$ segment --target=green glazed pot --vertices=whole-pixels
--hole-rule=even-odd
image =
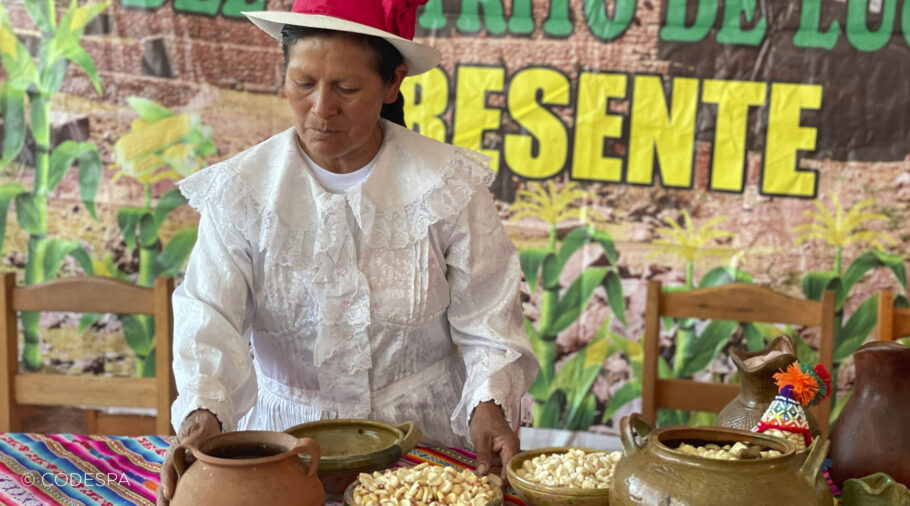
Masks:
[[[853,478],[846,480],[841,498],[844,506],[905,506],[910,505],[910,491],[905,485],[896,481],[887,474],[880,472],[860,478]]]
[[[653,428],[639,413],[621,419],[620,429],[625,456],[618,462],[614,471],[610,497],[610,506],[656,506],[669,504],[676,506],[780,505],[831,506],[834,499],[820,471],[829,445],[828,441],[816,437],[805,454],[797,454],[794,445],[786,440],[740,430],[716,427],[669,427]],[[782,452],[781,456],[751,460],[718,460],[686,454],[676,449],[682,441],[698,446],[710,443],[721,445],[739,442],[756,445]]]

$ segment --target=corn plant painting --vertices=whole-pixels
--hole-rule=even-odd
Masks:
[[[877,295],[869,296],[845,321],[844,304],[852,288],[872,269],[884,268],[891,272],[899,286],[894,303],[899,306],[908,306],[904,265],[901,257],[884,251],[885,246],[895,241],[888,234],[865,229],[869,223],[887,219],[884,215],[866,211],[873,201],[864,200],[845,210],[836,195],[832,195],[833,210],[829,210],[819,200],[813,201],[814,209],[803,212],[810,221],[793,228],[796,245],[813,240],[823,241],[835,248],[834,264],[831,270],[805,273],[802,278],[802,289],[807,298],[819,301],[824,290],[831,289],[837,293],[837,309],[835,326],[834,389],[841,362],[852,354],[869,336],[876,323]],[[658,373],[661,378],[690,378],[718,355],[738,328],[749,351],[759,350],[776,335],[787,334],[796,339],[800,361],[818,362],[818,355],[789,325],[782,328],[772,323],[744,323],[729,321],[712,321],[700,327],[694,319],[673,320],[665,317],[663,327],[676,331],[672,361],[659,356]],[[666,291],[677,291],[708,287],[731,282],[753,282],[750,274],[732,266],[713,267],[697,283],[693,273],[695,261],[705,257],[730,255],[727,250],[709,246],[713,240],[731,237],[731,233],[715,228],[723,221],[723,217],[713,217],[696,229],[688,212],[684,210],[681,224],[669,219],[664,220],[667,226],[657,229],[662,238],[652,242],[654,249],[651,255],[672,254],[685,261],[685,282],[679,286],[664,286]],[[621,351],[628,357],[635,376],[618,390],[610,400],[604,413],[604,422],[623,406],[641,396],[641,375],[643,355],[640,342],[610,333],[611,349]],[[712,417],[703,413],[695,414],[670,410],[659,410],[658,423],[663,425],[712,423]],[[844,270],[843,265],[843,248],[854,243],[868,243],[880,248],[861,253]],[[846,394],[838,399],[832,410],[831,421],[835,419],[849,398]]]
[[[131,251],[138,247],[139,257],[137,285],[152,287],[157,277],[177,276],[184,265],[196,241],[196,229],[192,227],[181,229],[163,248],[159,233],[164,222],[173,211],[187,202],[178,189],[172,188],[153,203],[152,184],[165,180],[176,181],[200,169],[204,163],[203,157],[216,153],[211,127],[202,125],[198,115],[177,114],[157,103],[140,97],[130,97],[127,102],[140,117],[132,122],[130,132],[121,137],[114,146],[116,173],[112,181],[124,178],[140,183],[144,189],[144,204],[140,207],[121,207],[117,213],[117,222],[126,246]],[[153,377],[155,372],[155,348],[154,319],[146,315],[120,315],[125,337],[136,358],[136,375],[142,377]],[[117,268],[108,255],[103,262],[95,260],[96,273],[127,280],[127,276]],[[80,331],[97,321],[100,315],[85,315],[80,323]]]
[[[66,141],[55,147],[51,146],[50,111],[51,99],[60,88],[70,62],[74,63],[86,73],[97,93],[101,92],[99,77],[92,59],[79,43],[86,24],[106,8],[108,3],[92,3],[80,6],[73,0],[58,21],[53,2],[24,0],[30,18],[40,30],[40,48],[37,62],[31,57],[22,41],[17,38],[4,7],[0,3],[0,51],[7,78],[0,91],[0,108],[3,114],[4,130],[2,165],[7,166],[19,153],[25,144],[26,130],[30,131],[36,146],[33,187],[29,189],[16,182],[0,185],[0,249],[5,237],[5,226],[9,207],[15,200],[17,223],[28,235],[28,255],[24,278],[27,286],[55,278],[65,257],[69,255],[76,259],[87,272],[91,271],[91,260],[79,242],[48,236],[48,195],[57,187],[74,164],[78,165],[79,192],[86,209],[96,218],[94,200],[101,175],[102,163],[96,146],[91,142]],[[42,363],[39,347],[39,313],[23,312],[21,316],[25,338],[23,361],[28,369],[38,370]],[[26,110],[30,118],[26,122]]]
[[[727,257],[731,256],[730,248],[711,247],[712,241],[727,238],[731,238],[735,235],[728,231],[717,228],[725,219],[721,216],[715,216],[697,228],[693,224],[692,217],[687,209],[682,209],[683,225],[670,217],[666,217],[663,221],[665,225],[654,230],[660,238],[651,242],[653,248],[651,257],[664,253],[668,253],[681,259],[685,262],[685,289],[692,289],[694,285],[694,268],[696,261],[708,257]]]
[[[665,218],[664,222],[667,226],[655,230],[661,238],[652,243],[655,247],[651,254],[670,253],[685,261],[685,285],[677,287],[670,286],[665,287],[665,291],[677,291],[690,290],[695,287],[694,268],[696,261],[708,257],[719,257],[730,256],[730,249],[712,247],[712,242],[718,239],[734,237],[732,233],[717,227],[725,218],[718,215],[696,228],[688,210],[682,209],[683,225],[670,218]],[[696,319],[681,319],[677,324],[674,359],[670,369],[672,378],[691,378],[695,372],[704,368],[724,345],[737,326],[736,322],[726,321],[711,321],[700,332],[696,331]],[[751,282],[751,277],[735,268],[726,269],[722,268],[713,270],[698,284],[698,289],[733,281]],[[665,319],[665,324],[670,324],[673,319]]]
[[[683,260],[685,268],[685,283],[680,286],[665,286],[664,291],[684,291],[696,288],[705,288],[732,282],[753,282],[749,274],[733,266],[722,266],[711,269],[697,283],[694,274],[696,261],[710,257],[731,257],[730,249],[716,246],[717,239],[732,238],[734,234],[719,227],[725,218],[717,215],[696,228],[688,209],[682,209],[682,224],[670,217],[663,219],[665,226],[655,229],[660,238],[651,243],[653,248],[650,255],[668,254]],[[661,355],[658,359],[658,373],[661,378],[690,378],[709,364],[727,344],[740,323],[732,321],[712,320],[702,327],[695,318],[680,319],[664,318],[662,322],[666,329],[675,331],[675,343],[672,364]],[[629,360],[635,376],[619,389],[610,400],[603,416],[604,423],[620,408],[641,396],[643,353],[641,338],[636,341],[611,333],[610,337],[612,350],[623,352]],[[662,425],[676,425],[688,423],[712,423],[711,417],[692,419],[690,413],[673,410],[659,410],[657,424]],[[765,326],[746,324],[745,333],[751,347],[760,348],[773,333]]]
[[[836,291],[835,335],[832,378],[832,395],[833,403],[831,421],[835,419],[850,397],[846,396],[837,397],[838,377],[841,363],[850,356],[866,341],[877,322],[876,308],[878,303],[878,295],[874,294],[861,302],[849,317],[845,316],[844,306],[851,290],[866,274],[875,269],[884,268],[891,272],[898,285],[896,305],[907,306],[907,281],[904,262],[901,256],[884,252],[885,244],[895,244],[896,240],[884,232],[865,229],[872,223],[888,219],[884,215],[867,211],[874,199],[861,200],[848,209],[844,209],[837,195],[831,194],[833,211],[818,200],[813,202],[817,210],[809,210],[804,213],[810,222],[793,228],[796,245],[808,241],[821,241],[835,248],[834,262],[830,270],[806,273],[802,279],[802,291],[808,299],[819,300],[826,289]],[[866,243],[878,248],[860,253],[843,269],[843,252],[845,247],[855,243]],[[818,357],[802,347],[810,359]]]
[[[607,324],[557,372],[555,367],[557,358],[556,339],[558,333],[566,329],[581,315],[598,285],[604,288],[608,302],[616,318],[625,325],[625,310],[621,282],[617,271],[618,257],[612,238],[605,232],[591,225],[578,227],[570,231],[559,244],[556,225],[570,219],[588,219],[597,215],[587,208],[571,207],[578,201],[591,196],[571,181],[559,191],[551,180],[546,187],[538,183],[531,183],[530,190],[521,190],[511,210],[518,212],[513,219],[530,216],[546,222],[549,226],[548,246],[544,248],[527,248],[520,251],[521,268],[531,291],[541,290],[540,317],[535,327],[526,317],[525,326],[540,366],[540,373],[529,390],[534,402],[534,425],[538,427],[561,427],[576,430],[587,429],[595,418],[596,399],[589,391],[600,370],[609,350],[609,344],[603,334]],[[560,286],[559,277],[570,257],[580,249],[590,244],[599,245],[609,264],[605,267],[588,267],[566,288]]]

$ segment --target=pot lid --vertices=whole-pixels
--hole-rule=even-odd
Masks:
[[[390,466],[415,446],[420,437],[420,431],[411,421],[398,425],[392,425],[372,420],[358,419],[339,419],[311,422],[297,425],[284,431],[298,438],[307,437],[315,439],[321,447],[320,470],[331,470],[352,469],[369,465],[381,465],[386,464]]]

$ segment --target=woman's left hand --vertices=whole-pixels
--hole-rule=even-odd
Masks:
[[[475,410],[469,426],[469,433],[477,455],[477,473],[484,475],[491,471],[500,475],[504,483],[507,483],[505,467],[512,456],[519,452],[519,439],[506,421],[502,409],[492,401],[487,401],[478,405]]]

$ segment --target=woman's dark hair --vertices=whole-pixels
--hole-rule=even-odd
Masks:
[[[290,49],[300,39],[311,36],[346,36],[363,44],[371,49],[375,56],[375,64],[374,68],[384,83],[389,84],[395,80],[395,69],[404,62],[401,54],[393,45],[382,38],[347,32],[340,32],[329,30],[289,25],[285,25],[281,32],[281,45],[283,53],[285,73],[289,62]],[[383,104],[380,117],[406,127],[404,116],[404,100],[400,91],[396,101],[390,104]]]

